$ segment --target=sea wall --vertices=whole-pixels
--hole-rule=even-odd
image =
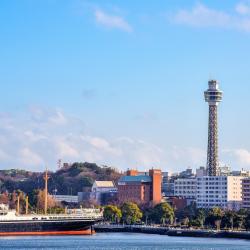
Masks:
[[[199,237],[222,238],[231,238],[246,239],[250,240],[250,232],[244,231],[226,231],[222,230],[218,231],[214,230],[208,230],[180,229],[176,229],[164,227],[144,226],[140,226],[118,225],[108,225],[102,224],[104,225],[95,225],[94,228],[97,233],[110,232],[114,233],[115,232],[123,232],[136,233],[155,234],[166,235],[170,236],[193,237]]]

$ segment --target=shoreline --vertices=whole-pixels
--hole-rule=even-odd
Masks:
[[[96,233],[119,233],[123,232],[130,233],[156,234],[169,236],[171,237],[175,236],[180,237],[193,237],[216,238],[222,238],[241,239],[250,240],[250,232],[246,231],[230,231],[222,230],[218,231],[214,230],[198,229],[175,229],[164,227],[141,226],[119,225],[96,225],[95,224],[94,229]]]

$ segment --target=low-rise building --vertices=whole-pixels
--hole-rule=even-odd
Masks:
[[[202,208],[206,208],[219,207],[224,209],[228,209],[237,210],[241,208],[242,202],[242,178],[244,177],[238,176],[205,176],[201,177],[197,177],[197,200],[196,198],[197,207]]]
[[[53,195],[53,197],[56,201],[61,202],[74,203],[78,203],[78,196],[70,195]]]
[[[108,199],[113,197],[116,196],[117,192],[117,189],[113,181],[95,181],[92,187],[91,192],[91,198],[96,204],[103,205],[108,201]]]

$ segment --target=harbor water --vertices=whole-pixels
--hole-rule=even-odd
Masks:
[[[232,239],[199,238],[177,237],[172,237],[161,235],[135,234],[130,233],[101,233],[91,236],[70,236],[40,237],[0,237],[0,249],[16,249],[21,250],[44,249],[49,250],[66,249],[97,250],[150,250],[159,250],[163,249],[176,250],[184,250],[188,249],[193,250],[250,250],[250,241],[246,240]]]

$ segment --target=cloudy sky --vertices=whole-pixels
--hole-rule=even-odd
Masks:
[[[219,130],[220,158],[221,164],[229,164],[233,169],[250,168],[250,1],[195,1],[174,0],[137,1],[131,0],[90,1],[80,0],[0,0],[0,84],[1,88],[0,109],[0,168],[22,168],[34,170],[42,170],[47,166],[51,169],[56,170],[58,158],[63,162],[86,161],[114,166],[120,169],[135,168],[144,170],[150,167],[159,167],[167,171],[176,171],[184,169],[189,166],[193,168],[206,164],[207,130],[207,122],[208,108],[203,99],[203,92],[207,87],[208,78],[217,78],[225,95],[219,109]]]

